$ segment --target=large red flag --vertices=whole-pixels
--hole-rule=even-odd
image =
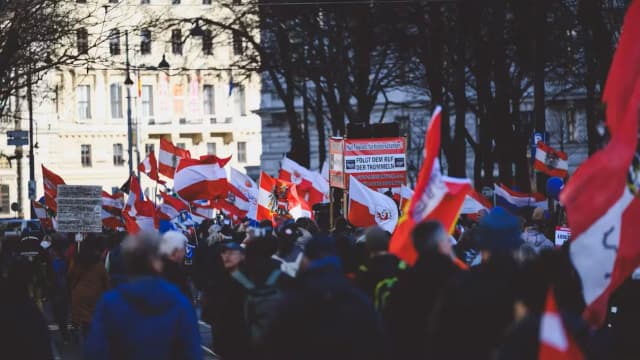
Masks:
[[[45,203],[48,208],[57,213],[57,189],[58,185],[64,185],[65,183],[63,179],[59,176],[42,165],[43,179],[44,190],[45,196]]]
[[[256,220],[269,220],[274,222],[279,218],[287,218],[312,217],[311,209],[307,202],[299,196],[296,187],[293,183],[278,179],[273,178],[264,172],[261,172],[258,197],[258,204]]]
[[[393,199],[384,194],[372,189],[361,183],[352,175],[349,182],[349,198],[348,219],[350,223],[358,227],[367,227],[377,225],[390,233],[393,232],[398,221],[398,208]]]
[[[135,234],[142,230],[155,230],[155,224],[154,220],[155,216],[155,206],[151,201],[145,200],[138,178],[132,175],[130,178],[130,191],[124,208],[122,214],[126,229],[130,234]]]
[[[471,189],[471,182],[467,179],[458,179],[441,176],[439,164],[437,157],[440,149],[440,139],[441,117],[439,106],[434,112],[426,134],[425,143],[425,154],[423,164],[420,171],[414,193],[410,202],[407,213],[403,215],[398,224],[390,242],[390,251],[409,264],[414,264],[418,256],[411,239],[411,233],[416,224],[426,220],[436,220],[441,222],[445,228],[451,232],[454,227],[466,195]]]
[[[605,148],[595,154],[580,166],[561,194],[560,200],[566,208],[573,239],[570,245],[570,254],[573,264],[581,278],[584,299],[587,306],[583,315],[590,324],[597,327],[601,326],[605,318],[609,295],[640,265],[640,242],[637,237],[640,232],[640,154],[638,150],[638,117],[640,106],[640,81],[628,82],[629,78],[636,78],[640,72],[635,65],[640,53],[640,44],[637,40],[640,35],[640,2],[634,1],[631,6],[625,20],[621,38],[607,82],[604,100],[607,104],[607,124],[611,130],[611,139]]]
[[[159,179],[158,164],[154,152],[151,150],[147,156],[138,166],[139,171],[146,174],[150,178],[161,184],[165,184],[165,181]]]
[[[576,343],[567,331],[556,303],[553,290],[549,288],[546,301],[545,310],[542,315],[539,333],[539,360],[581,360],[585,358]]]
[[[217,160],[210,158],[205,158],[204,160],[190,159],[181,159],[175,171],[174,189],[182,198],[189,201],[207,199],[212,199],[218,196],[226,195],[227,187],[227,178],[225,169],[220,167]]]
[[[173,180],[175,170],[180,159],[190,159],[191,157],[189,151],[175,146],[169,141],[162,138],[160,140],[159,165],[159,173]]]

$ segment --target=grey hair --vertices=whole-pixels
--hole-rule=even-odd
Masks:
[[[136,235],[129,235],[123,242],[121,246],[123,263],[127,274],[132,275],[145,275],[154,274],[155,271],[152,265],[153,261],[160,259],[159,248],[161,240],[159,234],[148,232],[143,232]]]

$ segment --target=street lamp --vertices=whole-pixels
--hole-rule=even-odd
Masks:
[[[130,76],[129,48],[128,37],[128,29],[125,32],[125,42],[126,64],[126,78],[124,83],[126,87],[127,95],[127,125],[128,147],[128,157],[129,175],[131,176],[133,173],[133,160],[132,149],[133,145],[132,132],[132,123],[131,100],[131,86],[134,84]]]
[[[170,67],[169,63],[167,62],[164,54],[163,53],[162,59],[158,65],[158,69],[163,70],[168,70]]]

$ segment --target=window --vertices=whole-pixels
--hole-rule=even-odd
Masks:
[[[575,142],[576,140],[576,127],[575,110],[571,109],[567,111],[567,138],[568,142]]]
[[[142,29],[144,30],[141,30],[141,39],[140,50],[143,55],[152,53],[151,52],[151,34],[150,30],[146,29]]]
[[[214,89],[212,85],[204,85],[203,88],[203,98],[204,114],[207,115],[211,115],[215,114],[215,102]]]
[[[210,5],[212,4],[212,0],[202,0],[202,4],[205,5]]]
[[[119,119],[123,118],[122,93],[122,87],[118,84],[111,84],[110,87],[111,114],[111,117],[115,119]]]
[[[92,165],[91,152],[91,145],[87,144],[83,144],[82,146],[81,144],[81,163],[83,167],[91,167]]]
[[[212,31],[209,29],[205,29],[202,38],[202,48],[203,54],[208,55],[212,55],[213,51],[213,42]]]
[[[77,92],[76,97],[77,95],[78,115],[79,119],[91,119],[90,90],[90,85],[77,85]]]
[[[181,149],[185,149],[185,143],[176,143],[176,147],[180,148]]]
[[[153,90],[151,85],[142,85],[142,113],[143,117],[150,117],[154,115],[153,106]]]
[[[243,54],[243,44],[241,36],[239,32],[235,31],[234,30],[232,35],[233,49],[233,54],[238,56]]]
[[[246,142],[238,142],[237,145],[237,158],[239,163],[246,163]]]
[[[235,114],[237,115],[244,116],[246,115],[245,96],[245,91],[244,86],[238,86],[235,90],[233,94],[234,94],[234,98]]]
[[[120,143],[116,143],[118,144],[113,144],[113,165],[116,166],[123,166],[124,164],[123,149],[123,145]]]
[[[77,3],[81,3],[86,4],[86,0],[76,0]]]
[[[3,184],[1,185],[0,186],[0,212],[6,214],[10,213],[10,201],[9,192],[10,188],[9,185]]]
[[[216,155],[216,143],[207,143],[207,155]]]
[[[109,3],[118,3],[119,0],[109,0]]]
[[[172,32],[171,40],[172,46],[172,53],[177,55],[181,55],[182,53],[182,43],[181,30],[179,29],[173,29]]]
[[[78,54],[86,54],[88,51],[88,33],[86,29],[84,28],[80,28],[82,29],[78,29],[76,34],[77,36],[77,46]]]
[[[179,117],[183,116],[184,114],[184,94],[183,87],[181,84],[177,84],[173,86],[173,114]]]
[[[174,5],[178,5],[182,2],[179,0],[172,0],[172,4]]]
[[[112,29],[110,33],[109,46],[111,56],[112,55],[119,55],[120,53],[120,33],[118,29]]]
[[[141,2],[139,3],[144,4],[150,4],[150,0],[141,0]]]
[[[154,152],[154,148],[155,148],[154,144],[145,144],[145,155],[146,157],[149,153]]]

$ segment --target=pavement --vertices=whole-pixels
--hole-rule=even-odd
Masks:
[[[72,335],[70,341],[65,343],[62,338],[60,330],[57,324],[53,323],[51,312],[45,305],[45,316],[48,322],[52,340],[52,347],[54,358],[56,360],[82,360],[82,341],[80,335]],[[203,359],[208,360],[215,360],[219,358],[216,355],[211,349],[212,345],[211,327],[207,324],[199,320],[199,326],[202,342]]]

